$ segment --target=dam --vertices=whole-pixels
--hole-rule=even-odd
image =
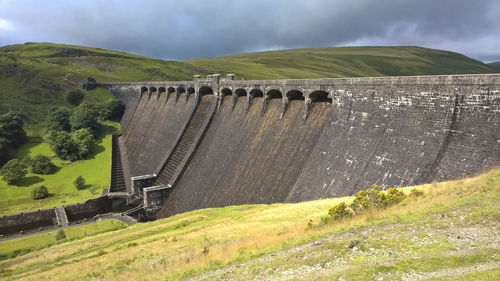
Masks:
[[[107,88],[125,104],[121,135],[114,137],[113,162],[109,198],[121,198],[135,208],[130,212],[142,212],[145,218],[160,218],[195,209],[257,203],[297,202],[332,197],[350,195],[373,184],[399,187],[455,179],[475,174],[500,164],[500,74],[464,75],[288,80],[236,80],[233,74],[221,79],[220,75],[197,76],[191,81],[107,83],[89,82],[83,86],[88,90],[98,87]]]

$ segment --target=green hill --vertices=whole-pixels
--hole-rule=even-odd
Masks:
[[[223,74],[232,73],[236,74],[238,78],[253,79],[266,79],[344,77],[375,76],[426,75],[489,73],[498,71],[489,66],[460,54],[452,52],[416,47],[340,47],[338,48],[322,48],[273,51],[235,55],[216,58],[192,60],[185,62],[196,67]]]
[[[66,92],[80,87],[87,77],[93,77],[100,81],[153,81],[191,79],[196,74],[222,73],[220,74],[235,73],[239,79],[273,79],[339,77],[402,75],[489,73],[498,71],[489,66],[456,53],[417,47],[356,47],[301,49],[242,54],[217,58],[193,60],[183,62],[167,61],[135,55],[123,52],[78,46],[46,43],[27,43],[18,45],[11,45],[0,48],[0,113],[14,110],[23,113],[28,123],[38,123],[44,116],[42,108],[46,105],[64,105],[63,97]],[[89,92],[87,99],[98,100],[104,98],[102,92]]]
[[[500,70],[500,61],[495,62],[489,63],[487,65],[498,70]]]
[[[120,52],[87,47],[41,43],[28,43],[21,45],[13,45],[0,48],[0,113],[12,110],[21,112],[29,123],[36,123],[44,116],[42,108],[46,105],[65,105],[63,98],[65,93],[76,88],[81,88],[82,83],[89,77],[93,77],[100,81],[125,81],[190,79],[196,73],[186,68],[184,64],[177,62],[154,59]],[[91,100],[100,99],[103,92],[89,92],[87,98]]]

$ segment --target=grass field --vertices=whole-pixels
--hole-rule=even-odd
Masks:
[[[291,204],[252,205],[200,210],[149,223],[137,224],[121,230],[56,245],[49,248],[0,262],[0,278],[7,280],[49,280],[55,276],[61,280],[88,280],[92,279],[119,280],[176,280],[200,274],[209,281],[224,278],[243,280],[260,276],[266,280],[281,279],[291,272],[289,277],[304,280],[336,280],[340,276],[349,280],[363,280],[370,279],[397,280],[407,275],[434,278],[441,276],[460,276],[461,280],[485,280],[499,274],[500,250],[494,242],[500,226],[500,170],[496,169],[475,178],[419,186],[425,193],[425,197],[407,201],[385,210],[377,210],[346,221],[310,228],[306,227],[310,219],[316,225],[332,206],[342,201],[351,202],[352,197],[339,198]],[[355,250],[347,247],[352,240],[360,240]]]
[[[97,197],[101,194],[103,189],[109,187],[110,163],[110,156],[111,134],[119,132],[119,123],[108,121],[103,124],[97,140],[94,154],[88,160],[72,162],[61,160],[55,156],[47,144],[39,137],[32,137],[29,142],[23,145],[18,152],[18,158],[21,159],[28,155],[32,157],[38,154],[45,155],[51,157],[53,162],[59,169],[55,174],[49,175],[40,175],[29,173],[25,178],[20,186],[9,185],[0,179],[0,215],[22,212],[26,212],[39,209],[82,202],[88,199]],[[34,200],[30,198],[31,189],[38,185],[46,185],[51,196],[47,198],[39,200]],[[86,183],[89,187],[83,190],[77,190],[72,182],[80,175],[84,177]]]
[[[72,227],[64,229],[66,239],[62,241],[56,241],[56,235],[57,231],[55,231],[29,236],[22,238],[0,242],[0,256],[4,259],[9,258],[50,247],[51,246],[63,242],[76,240],[102,233],[125,228],[127,225],[120,221],[116,220],[104,220],[92,224],[80,226]]]

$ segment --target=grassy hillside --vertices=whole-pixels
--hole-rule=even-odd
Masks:
[[[263,280],[297,279],[302,280],[336,280],[341,276],[347,280],[390,280],[452,277],[461,280],[492,280],[500,275],[500,231],[500,170],[496,169],[475,178],[420,186],[426,196],[407,200],[388,209],[372,211],[345,221],[318,226],[320,220],[335,203],[353,201],[352,197],[330,199],[292,204],[252,205],[200,210],[149,223],[132,225],[124,229],[60,244],[0,262],[0,280],[93,280],[177,280],[198,275],[194,280],[246,280],[256,278]],[[8,256],[13,251],[25,253],[25,248],[34,249],[48,247],[47,236],[42,234],[32,237],[26,246],[14,240],[0,242],[0,253]],[[311,219],[314,227],[309,227]]]
[[[115,51],[96,48],[46,43],[28,43],[19,45],[11,45],[0,48],[0,113],[12,110],[22,112],[29,123],[37,123],[44,118],[44,105],[64,105],[63,95],[70,90],[81,87],[88,77],[93,77],[100,81],[155,81],[192,79],[193,74],[226,73],[235,73],[239,79],[273,79],[402,75],[474,73],[487,73],[496,72],[493,68],[459,54],[450,52],[416,47],[357,47],[302,49],[243,54],[209,59],[193,60],[184,62],[166,61]],[[99,92],[89,93],[89,99],[100,100]]]
[[[45,43],[29,43],[21,45],[13,45],[0,48],[0,113],[12,110],[22,112],[29,123],[36,123],[44,117],[43,105],[66,105],[63,100],[64,94],[73,89],[81,87],[88,77],[93,77],[100,81],[134,81],[192,79],[194,72],[186,68],[184,64],[178,62],[164,61],[115,51],[93,48]],[[99,92],[89,93],[89,98],[99,100]]]
[[[205,69],[222,74],[235,73],[238,78],[253,79],[317,78],[332,77],[383,76],[416,75],[455,74],[490,73],[499,71],[478,61],[469,58],[457,53],[418,47],[340,47],[336,48],[299,49],[243,54],[216,58],[192,60],[185,62],[196,67]]]
[[[498,70],[500,70],[500,61],[495,62],[489,63],[487,65]]]

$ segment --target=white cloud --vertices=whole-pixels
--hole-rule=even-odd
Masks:
[[[10,21],[3,19],[0,18],[0,30],[9,31],[13,31],[15,29],[13,23]]]

